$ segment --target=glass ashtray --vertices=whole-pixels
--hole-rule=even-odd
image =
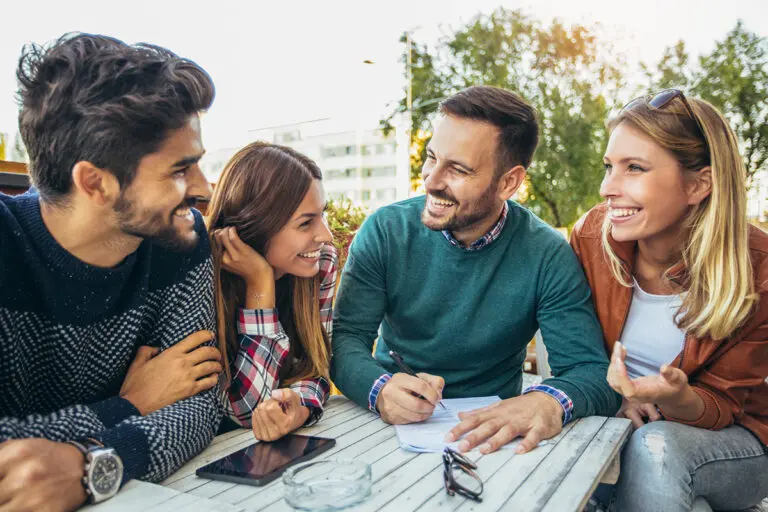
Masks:
[[[328,511],[341,509],[363,501],[371,494],[372,479],[370,466],[364,462],[348,459],[333,459],[327,460],[312,461],[294,466],[287,469],[282,476],[284,487],[284,496],[287,503],[295,509],[317,511]]]

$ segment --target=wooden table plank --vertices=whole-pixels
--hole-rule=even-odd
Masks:
[[[573,427],[574,423],[570,423],[564,427],[562,432],[552,439],[526,454],[517,454],[512,451],[500,451],[481,457],[478,461],[478,474],[484,481],[483,503],[479,504],[473,501],[457,496],[451,497],[446,494],[442,488],[417,510],[422,511],[463,510],[496,510],[501,507],[511,494],[524,482],[527,477],[546,457]]]
[[[184,465],[160,484],[173,487],[187,492],[203,484],[205,480],[195,485],[188,482],[176,483],[181,480],[193,476],[198,468],[256,442],[250,429],[240,429],[218,437],[227,437],[224,441],[213,443],[202,452]],[[354,405],[333,416],[327,421],[322,421],[315,425],[298,430],[297,433],[308,435],[320,435],[337,425],[360,416],[373,414],[353,404]]]
[[[387,433],[387,429],[383,429],[363,442],[357,443],[339,454],[339,457],[347,458],[351,458],[371,464],[391,453],[399,449],[399,445],[394,437],[384,437]],[[282,483],[270,489],[265,493],[258,495],[258,500],[252,499],[241,503],[244,505],[250,504],[256,510],[267,510],[270,512],[285,505],[284,496],[285,488]]]
[[[370,452],[381,444],[394,436],[394,432],[385,423],[378,421],[373,421],[361,428],[351,431],[337,440],[337,445],[332,449],[320,455],[316,459],[337,458],[350,458],[360,460],[362,453]],[[253,497],[257,494],[261,494],[259,501],[268,504],[283,499],[284,487],[281,482],[274,482],[271,486],[260,488],[252,486],[242,485],[237,486],[215,497],[219,501],[234,504],[241,503]],[[393,447],[388,450],[392,451],[397,447]]]
[[[359,460],[371,464],[372,474],[372,479],[374,482],[386,476],[392,472],[403,466],[406,462],[415,457],[415,454],[408,454],[399,449],[399,444],[396,438],[393,437],[380,444],[381,448],[374,449],[355,457]],[[260,493],[250,499],[242,502],[240,504],[253,507],[257,510],[271,510],[272,505],[282,500],[284,493],[284,489],[281,481],[278,485],[268,490],[270,493],[270,501],[266,500]],[[383,457],[382,452],[387,452]],[[371,462],[372,458],[378,459]]]
[[[136,510],[146,510],[157,505],[162,504],[181,494],[177,491],[158,485],[136,480],[127,483],[115,497],[96,505],[87,505],[81,508],[82,511],[93,512],[132,512]]]
[[[597,433],[582,455],[576,462],[553,495],[542,510],[557,512],[571,508],[575,510],[582,510],[603,475],[619,455],[621,449],[632,432],[631,423],[629,419],[609,418]]]
[[[371,495],[365,502],[355,507],[351,507],[350,511],[374,511],[384,506],[395,497],[404,492],[416,482],[420,480],[435,468],[442,465],[441,453],[425,453],[417,456],[412,456],[409,460],[397,465],[396,470],[390,470],[379,478],[374,475],[374,482]],[[389,456],[401,457],[403,451],[399,450]]]
[[[345,422],[343,422],[332,426],[332,420],[326,425],[324,430],[318,431],[322,436],[336,439],[337,446],[346,444],[346,434],[359,430],[367,424],[376,421],[380,421],[376,416],[369,412],[361,409],[362,414],[354,417]],[[218,485],[212,486],[208,484],[200,486],[188,491],[201,496],[211,497],[220,495],[231,489],[239,487],[241,485],[232,483],[209,481]],[[254,488],[254,494],[270,486],[277,485],[278,482],[273,482],[267,486],[260,488],[253,486],[248,486]],[[327,456],[327,454],[334,452],[338,447],[334,447],[323,455]],[[199,478],[199,480],[208,480]]]
[[[562,481],[596,435],[605,422],[606,418],[593,416],[580,419],[551,451],[549,455],[528,476],[523,484],[510,497],[500,510],[513,510],[519,512],[540,511],[556,490]]]
[[[477,470],[485,485],[482,504],[459,497],[450,497],[444,492],[441,454],[417,454],[400,449],[394,428],[384,423],[376,416],[342,397],[331,397],[320,424],[297,431],[302,434],[334,437],[337,445],[317,459],[356,459],[371,464],[373,482],[372,497],[350,510],[365,511],[383,510],[391,512],[461,510],[536,510],[579,510],[619,452],[629,433],[628,421],[595,417],[578,420],[564,427],[563,432],[529,454],[517,455],[510,449],[479,457]],[[236,510],[280,512],[292,510],[283,499],[284,487],[279,479],[264,487],[231,484],[197,478],[193,473],[198,467],[255,442],[249,429],[218,436],[211,446],[164,482],[172,493],[156,499],[148,508],[155,510],[190,509],[232,511]]]
[[[221,503],[210,499],[205,499],[193,495],[180,493],[167,501],[146,510],[150,512],[176,511],[193,512],[243,512],[243,508]],[[133,508],[130,510],[143,510]]]

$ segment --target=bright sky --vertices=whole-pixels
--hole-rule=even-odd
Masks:
[[[39,0],[32,2],[13,0],[0,10],[0,131],[13,136],[17,129],[14,74],[20,49],[27,41],[46,42],[72,30],[109,34],[130,43],[144,41],[165,46],[180,55],[195,60],[213,76],[218,97],[203,122],[205,142],[209,150],[242,145],[248,138],[248,130],[330,116],[371,127],[403,93],[404,80],[398,59],[403,49],[397,40],[404,30],[413,29],[416,40],[432,41],[481,12],[490,12],[496,7],[521,8],[530,15],[546,21],[557,17],[568,23],[601,24],[603,32],[634,60],[656,61],[665,47],[683,38],[693,53],[708,52],[741,17],[749,30],[768,37],[768,2],[764,0],[645,0],[632,4],[610,0],[550,0],[546,2],[491,0],[389,0],[374,3],[368,0],[187,1],[175,0],[134,0],[122,3],[86,0]],[[361,63],[365,59],[376,61],[373,66]]]

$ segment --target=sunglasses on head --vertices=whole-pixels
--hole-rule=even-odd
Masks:
[[[628,110],[639,103],[644,102],[654,109],[658,110],[662,110],[676,98],[680,98],[689,116],[693,119],[706,146],[709,148],[708,141],[703,126],[695,114],[689,102],[682,91],[678,89],[665,89],[653,96],[643,96],[633,99],[622,108],[622,110]]]

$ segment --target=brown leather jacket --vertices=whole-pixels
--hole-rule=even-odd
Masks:
[[[662,411],[666,419],[706,429],[719,430],[735,423],[744,426],[754,433],[764,444],[768,444],[768,385],[765,380],[768,375],[768,234],[750,225],[749,244],[756,291],[759,295],[759,300],[752,315],[744,326],[727,339],[715,341],[709,338],[698,339],[690,335],[686,336],[683,350],[672,363],[688,375],[690,383],[706,405],[703,414],[692,422],[674,418]],[[632,289],[621,285],[612,274],[601,244],[601,230],[607,207],[603,204],[595,207],[580,219],[573,230],[570,242],[582,265],[591,288],[598,318],[603,330],[606,349],[610,357],[615,341],[619,340],[628,314],[633,294]],[[634,266],[636,242],[617,242],[611,238],[610,243],[631,274]],[[681,275],[685,269],[681,264],[672,270],[672,275]]]

